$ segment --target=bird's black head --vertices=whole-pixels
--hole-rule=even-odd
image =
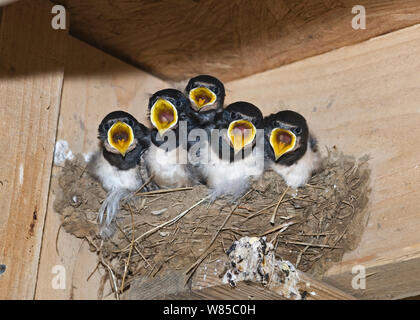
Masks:
[[[108,114],[101,122],[98,129],[98,138],[102,141],[104,149],[103,152],[106,159],[121,169],[127,169],[135,166],[140,159],[140,154],[149,146],[150,142],[149,130],[135,119],[131,114],[123,111],[115,111]]]
[[[222,118],[217,125],[218,129],[227,129],[227,136],[225,140],[229,143],[236,153],[246,147],[246,146],[255,144],[256,138],[257,130],[263,128],[263,116],[259,108],[252,104],[247,102],[239,101],[241,102],[236,102],[228,106],[223,112]]]
[[[148,107],[150,116],[150,120],[152,124],[162,136],[168,130],[177,128],[180,121],[189,121],[190,108],[190,104],[189,102],[181,91],[174,89],[164,89],[155,93],[150,97]]]
[[[189,80],[185,90],[185,94],[189,99],[191,103],[191,108],[195,111],[193,114],[201,123],[213,121],[216,114],[222,112],[225,98],[225,89],[223,83],[215,77],[208,75],[199,75]]]
[[[309,136],[309,130],[305,118],[297,112],[286,110],[267,116],[264,120],[265,133],[264,133],[266,144],[266,155],[272,160],[278,163],[286,165],[291,165],[301,158],[306,153]]]

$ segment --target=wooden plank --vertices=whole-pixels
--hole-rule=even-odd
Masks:
[[[19,0],[0,0],[0,7],[3,6],[10,4]]]
[[[201,73],[212,74],[226,81],[246,76],[267,70],[341,47],[349,45],[420,22],[420,3],[416,0],[304,0],[298,1],[276,0],[251,1],[243,0],[217,0],[195,1],[167,0],[158,1],[144,0],[105,1],[99,0],[55,0],[67,6],[71,17],[70,31],[74,35],[122,59],[163,78],[174,80],[182,80]],[[367,14],[367,28],[363,30],[354,30],[351,23],[354,16],[352,9],[356,4],[365,6]]]
[[[400,298],[420,294],[420,232],[420,218],[419,214],[420,200],[420,160],[417,152],[420,147],[420,110],[418,102],[420,98],[419,76],[420,72],[420,24],[356,45],[338,50],[227,84],[227,102],[246,100],[260,106],[266,114],[285,108],[291,108],[303,113],[320,142],[321,148],[335,145],[345,153],[360,156],[367,154],[371,155],[370,165],[372,169],[372,193],[370,199],[370,217],[358,248],[344,255],[344,261],[329,270],[325,279],[335,286],[358,297],[369,298]],[[363,265],[366,269],[366,290],[356,290],[352,289],[351,280],[357,275],[351,273],[354,265]]]
[[[57,140],[64,140],[68,142],[73,154],[80,153],[86,154],[97,150],[98,145],[97,136],[97,129],[100,122],[105,115],[113,110],[120,109],[130,112],[141,121],[145,121],[149,95],[160,89],[167,87],[167,83],[125,64],[118,60],[72,37],[68,37],[68,45],[71,50],[67,55],[60,116],[57,135]],[[102,274],[97,271],[89,278],[97,263],[97,256],[89,251],[88,244],[61,230],[58,237],[58,254],[56,250],[56,238],[60,223],[59,215],[53,210],[53,204],[57,187],[57,178],[60,168],[54,167],[42,250],[36,295],[36,299],[97,299],[99,286]],[[54,275],[51,271],[55,265],[62,265],[66,271],[66,287],[62,290],[54,290],[50,284]],[[107,296],[111,287],[105,287],[105,298],[113,299],[113,295]]]
[[[285,287],[281,285],[277,287],[273,286],[269,289],[265,288],[261,285],[256,283],[239,282],[235,288],[231,288],[230,285],[224,285],[220,276],[224,262],[224,256],[211,263],[203,263],[197,270],[192,279],[192,291],[186,292],[163,297],[169,299],[177,297],[180,299],[248,299],[250,295],[253,299],[265,300],[263,299],[286,300],[283,293]],[[305,273],[298,270],[298,276],[300,280],[298,286],[301,291],[307,291],[306,300],[354,300],[354,297],[326,283],[317,280]]]
[[[308,300],[355,300],[355,297],[341,290],[336,287],[332,286],[327,283],[317,280],[305,273],[298,271],[300,279],[306,284],[308,294],[306,298]]]
[[[0,299],[32,299],[34,296],[44,222],[46,211],[51,169],[63,79],[65,46],[63,39],[65,33],[53,31],[50,24],[51,14],[51,5],[43,0],[31,0],[18,3],[2,8],[0,35],[0,77],[1,119],[0,146],[1,154],[0,181],[0,263],[6,265],[6,271],[0,277]]]
[[[270,290],[264,288],[260,285],[250,282],[249,283],[241,282],[234,288],[229,285],[219,285],[205,288],[201,290],[187,291],[172,295],[167,295],[155,298],[157,300],[228,300],[285,300],[285,298],[278,294]]]

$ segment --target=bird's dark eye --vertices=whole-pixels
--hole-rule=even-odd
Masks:
[[[175,106],[177,107],[181,107],[181,101],[180,100],[176,100],[175,102]]]
[[[297,127],[293,129],[293,132],[297,135],[301,134],[302,132],[302,128],[298,127]]]
[[[212,91],[217,95],[218,93],[219,95],[219,88],[218,87],[214,87]]]

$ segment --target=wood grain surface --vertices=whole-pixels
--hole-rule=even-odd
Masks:
[[[0,154],[0,264],[6,265],[6,270],[0,277],[0,299],[30,299],[34,298],[40,252],[46,212],[56,130],[59,113],[64,68],[65,42],[66,33],[54,31],[50,25],[51,5],[43,0],[33,0],[16,3],[2,8],[0,32],[0,104],[1,111]],[[35,69],[45,72],[31,72]]]
[[[419,83],[420,65],[420,26],[418,25],[348,47],[226,84],[228,102],[243,100],[256,104],[267,114],[282,109],[292,109],[302,113],[308,120],[310,128],[319,139],[321,150],[325,151],[324,146],[336,146],[344,152],[358,157],[367,154],[371,157],[372,181],[368,222],[360,243],[356,250],[345,254],[343,262],[330,269],[325,278],[333,285],[360,298],[402,298],[420,293],[420,259],[420,217],[419,213],[420,203],[420,158],[419,154],[420,142],[420,87]],[[352,286],[352,280],[358,273],[352,274],[352,268],[358,265],[364,266],[366,271],[366,288],[355,290]]]
[[[164,82],[142,71],[136,69],[70,36],[66,39],[71,50],[66,55],[65,76],[62,94],[60,118],[57,133],[57,140],[67,141],[73,154],[87,154],[98,150],[97,130],[102,118],[109,112],[120,109],[131,113],[140,121],[145,123],[147,106],[149,95],[160,89],[168,86]],[[54,211],[53,206],[55,195],[58,189],[57,178],[61,167],[55,166],[53,171],[44,236],[42,252],[39,269],[38,282],[36,294],[36,299],[97,299],[101,279],[105,273],[95,270],[97,263],[97,256],[89,251],[89,244],[61,230],[56,241],[58,231],[61,222],[58,214]],[[66,285],[64,290],[56,290],[50,285],[54,275],[51,271],[55,265],[62,265],[66,271]],[[104,292],[104,298],[113,299],[114,295],[109,295],[111,289],[107,280]]]
[[[70,33],[128,62],[162,78],[178,81],[200,73],[211,74],[227,81],[267,70],[341,47],[346,46],[420,22],[420,2],[416,0],[305,0],[296,1],[284,0],[263,0],[259,1],[239,0],[122,0],[114,1],[92,0],[55,0],[67,7],[71,18]],[[351,12],[354,5],[362,5],[366,7],[367,21],[365,30],[353,30],[352,19],[356,16]]]

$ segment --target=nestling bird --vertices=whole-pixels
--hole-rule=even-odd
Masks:
[[[287,185],[293,188],[297,188],[306,184],[314,173],[321,167],[321,158],[317,146],[316,139],[310,134],[307,123],[304,117],[298,113],[290,110],[286,110],[270,115],[264,119],[265,133],[265,149],[267,166],[270,167],[284,179]]]
[[[145,155],[146,163],[150,173],[153,177],[153,181],[161,188],[170,187],[181,187],[193,184],[187,165],[188,133],[195,125],[194,120],[190,115],[191,110],[189,102],[182,92],[175,89],[165,89],[159,91],[152,95],[149,101],[148,107],[150,115],[150,120],[154,128],[151,132],[151,146]]]
[[[189,98],[193,111],[191,115],[201,127],[207,125],[215,124],[217,118],[222,114],[225,96],[225,89],[223,83],[215,77],[208,75],[199,75],[189,80],[189,81],[185,89],[185,95]]]
[[[101,226],[101,235],[105,238],[110,237],[116,231],[112,223],[120,209],[120,201],[129,197],[132,193],[140,188],[147,178],[148,174],[145,166],[143,157],[144,151],[148,149],[150,145],[150,130],[140,123],[129,113],[122,111],[115,111],[108,114],[100,123],[98,131],[99,133],[98,137],[101,142],[101,150],[92,157],[89,163],[89,171],[99,180],[103,187],[108,193],[99,211],[98,219]],[[106,212],[106,219],[103,218]]]
[[[264,157],[263,126],[263,117],[261,111],[255,106],[249,103],[240,101],[229,105],[223,112],[222,117],[218,123],[216,129],[209,130],[209,140],[200,148],[200,156],[193,165],[194,172],[198,180],[212,189],[211,198],[213,200],[221,196],[225,196],[229,200],[233,201],[240,197],[249,189],[251,181],[257,180],[262,176],[264,168]]]

